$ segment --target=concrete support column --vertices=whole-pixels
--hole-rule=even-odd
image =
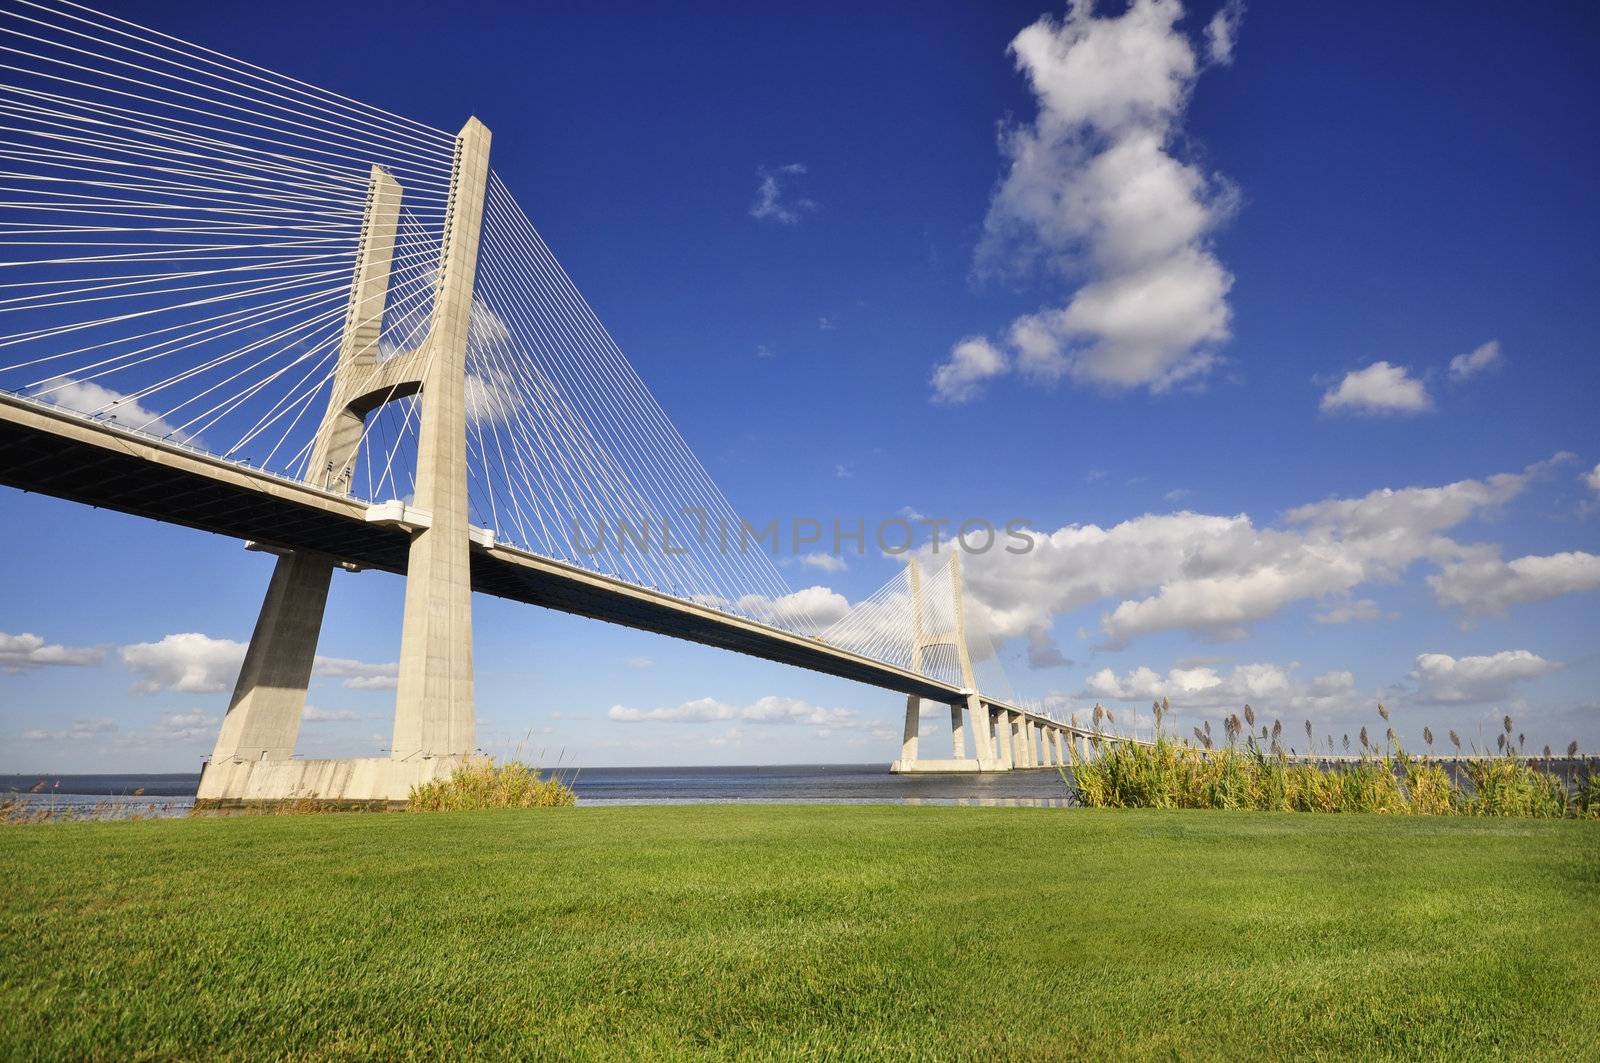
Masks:
[[[1061,762],[1059,743],[1059,732],[1053,726],[1046,729],[1047,765],[1059,767]]]
[[[990,715],[978,694],[974,692],[968,696],[966,703],[967,712],[974,739],[974,753],[981,765],[992,763],[995,757],[992,738],[992,727]]]
[[[900,764],[910,764],[916,761],[918,754],[918,749],[920,722],[920,707],[921,699],[915,695],[908,695],[900,760]]]
[[[1003,770],[1010,770],[1013,766],[1013,760],[1009,729],[1009,715],[1006,711],[998,709],[990,709],[989,713],[994,732],[996,759]]]
[[[950,706],[951,728],[953,755],[956,760],[966,759],[965,729],[962,703],[955,703]]]
[[[1024,768],[1028,766],[1027,757],[1027,750],[1024,732],[1024,719],[1019,713],[1009,713],[1009,727],[1010,737],[1013,749],[1013,760],[1015,767]]]
[[[458,134],[458,139],[426,360],[419,425],[415,505],[431,514],[431,526],[416,533],[409,554],[392,757],[397,759],[471,753],[475,746],[466,428],[466,344],[488,171],[490,132],[474,117]]]
[[[330,490],[348,494],[352,489],[353,463],[362,439],[366,414],[384,402],[415,393],[419,382],[407,377],[395,380],[386,391],[377,391],[380,340],[403,190],[390,173],[375,164],[370,173],[367,203],[346,320],[325,419],[315,438],[307,467],[309,481]]]
[[[294,753],[334,564],[326,555],[300,552],[279,556],[213,754],[213,760],[288,760]]]

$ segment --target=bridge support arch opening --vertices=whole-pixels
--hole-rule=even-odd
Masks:
[[[413,527],[408,556],[394,729],[390,756],[324,761],[294,759],[295,749],[336,557],[293,550],[279,555],[212,757],[203,772],[196,801],[215,805],[309,799],[341,802],[388,803],[406,800],[413,785],[444,776],[476,755],[473,665],[467,447],[466,352],[486,188],[491,134],[475,117],[458,134],[428,333],[417,349],[383,357],[379,344],[403,189],[381,166],[372,168],[346,319],[328,407],[309,454],[308,477],[325,490],[347,494],[367,417],[384,404],[415,394],[420,402],[413,511],[427,516]]]

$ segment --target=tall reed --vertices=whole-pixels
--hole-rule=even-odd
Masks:
[[[1521,755],[1521,742],[1504,741],[1512,732],[1510,717],[1505,719],[1500,756],[1461,761],[1456,775],[1429,757],[1406,754],[1392,728],[1386,728],[1387,747],[1382,752],[1361,733],[1363,751],[1357,759],[1340,762],[1295,757],[1281,749],[1281,727],[1265,729],[1270,750],[1244,727],[1253,725],[1254,710],[1246,705],[1242,724],[1236,715],[1223,720],[1227,745],[1211,749],[1209,727],[1193,729],[1198,745],[1171,740],[1158,726],[1154,743],[1137,743],[1109,735],[1097,735],[1092,755],[1082,755],[1075,743],[1069,745],[1072,776],[1062,775],[1086,806],[1115,808],[1191,808],[1430,815],[1510,816],[1600,818],[1600,768],[1592,760],[1573,766],[1569,780]],[[1380,715],[1387,724],[1390,711],[1380,706]],[[1314,747],[1312,728],[1307,722],[1305,730]],[[1163,702],[1161,716],[1171,711]]]

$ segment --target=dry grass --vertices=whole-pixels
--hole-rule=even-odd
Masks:
[[[514,760],[500,765],[489,763],[456,769],[450,778],[412,787],[408,811],[457,811],[499,808],[562,807],[576,805],[576,792],[553,776],[543,778],[537,770],[522,762]]]

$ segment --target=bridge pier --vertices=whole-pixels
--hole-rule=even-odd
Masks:
[[[378,346],[402,190],[386,171],[373,167],[341,348],[326,413],[310,452],[309,472],[325,490],[349,493],[351,468],[366,416],[390,400],[420,395],[414,505],[428,520],[414,529],[409,548],[393,740],[389,757],[310,761],[292,760],[335,559],[309,552],[280,555],[219,739],[198,787],[197,804],[220,805],[307,799],[340,803],[392,803],[406,801],[412,788],[476,760],[467,452],[466,351],[487,178],[490,132],[474,117],[458,134],[429,331],[419,348],[380,360]]]
[[[255,761],[288,761],[294,754],[334,564],[332,557],[306,552],[293,552],[279,555],[213,752],[213,759],[243,759]]]

